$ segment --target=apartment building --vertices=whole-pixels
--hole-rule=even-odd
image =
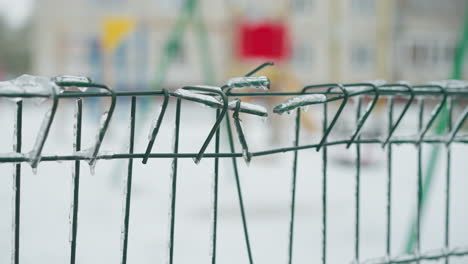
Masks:
[[[182,33],[181,43],[164,81],[164,86],[173,88],[188,83],[205,82],[207,60],[211,66],[211,78],[219,82],[234,73],[242,72],[263,60],[246,60],[237,55],[239,21],[245,24],[267,21],[277,21],[286,28],[290,50],[289,55],[280,61],[278,68],[282,75],[291,75],[301,84],[334,81],[359,81],[379,78],[419,80],[447,78],[462,16],[464,0],[437,1],[405,0],[261,0],[257,1],[239,0],[200,0],[195,13]],[[119,89],[148,89],[154,82],[166,52],[166,44],[180,16],[185,0],[79,0],[41,0],[35,6],[34,23],[35,28],[33,70],[35,74],[52,75],[60,73],[89,75],[96,80],[105,82]],[[116,21],[127,25],[127,31],[110,47],[103,45],[106,25]],[[207,41],[203,42],[200,29],[201,20]]]

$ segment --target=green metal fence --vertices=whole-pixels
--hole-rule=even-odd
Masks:
[[[114,159],[128,160],[121,256],[122,263],[127,263],[128,232],[131,225],[130,218],[132,194],[133,163],[140,160],[144,164],[150,159],[172,159],[169,253],[169,263],[173,263],[173,257],[178,247],[174,243],[178,170],[178,159],[193,159],[197,163],[202,159],[212,159],[214,164],[214,178],[211,262],[216,264],[218,209],[218,180],[220,159],[230,159],[232,163],[242,220],[246,248],[250,264],[256,261],[251,247],[246,214],[238,168],[239,157],[248,162],[255,162],[256,157],[288,152],[294,153],[293,163],[288,252],[288,262],[293,264],[295,210],[296,182],[299,153],[303,150],[314,149],[322,153],[322,191],[321,226],[322,263],[327,263],[327,208],[328,204],[327,181],[329,155],[326,148],[340,144],[356,150],[354,202],[355,206],[354,255],[353,263],[410,263],[425,260],[444,260],[447,264],[452,257],[468,255],[468,248],[449,244],[450,224],[450,179],[451,145],[456,144],[468,144],[468,137],[459,133],[468,115],[466,100],[468,96],[468,86],[463,82],[442,82],[425,85],[410,85],[405,83],[383,84],[368,82],[347,84],[333,83],[307,86],[295,92],[268,92],[269,79],[261,76],[249,77],[269,64],[264,64],[243,77],[231,79],[221,87],[203,86],[186,86],[175,91],[114,91],[104,85],[93,83],[89,79],[69,76],[55,78],[40,89],[28,89],[13,82],[10,89],[0,89],[0,97],[19,98],[51,98],[52,110],[47,114],[32,151],[25,154],[22,147],[23,105],[21,100],[16,101],[15,153],[0,154],[0,163],[10,163],[15,165],[13,263],[18,263],[21,246],[20,240],[21,186],[23,164],[28,162],[33,169],[41,162],[58,161],[74,161],[70,256],[70,263],[75,263],[79,216],[80,163],[84,161],[93,166],[96,162]],[[360,259],[360,229],[361,147],[365,144],[378,144],[387,152],[386,215],[386,254],[379,259],[365,260]],[[417,189],[413,192],[418,205],[415,211],[414,233],[410,233],[410,254],[391,255],[392,227],[391,216],[398,208],[392,204],[392,149],[395,144],[409,144],[417,147]],[[425,252],[420,251],[422,213],[428,188],[423,178],[422,144],[444,148],[447,162],[445,177],[445,208],[439,208],[445,214],[444,247],[437,251]],[[295,140],[292,146],[251,152],[248,146],[248,138],[243,131],[240,115],[250,114],[260,116],[267,116],[267,109],[241,101],[247,97],[289,97],[290,98],[273,108],[273,114],[295,112]],[[179,138],[182,109],[185,101],[192,101],[213,107],[216,121],[198,152],[185,153],[179,152]],[[67,155],[42,155],[42,149],[47,142],[49,130],[53,122],[60,100],[73,98],[76,102],[74,151]],[[100,154],[100,145],[105,136],[116,105],[124,97],[131,98],[129,148],[128,153]],[[135,150],[136,109],[138,97],[163,97],[162,108],[152,129],[146,150]],[[83,99],[91,97],[110,98],[110,103],[96,137],[96,143],[89,149],[83,150],[81,145],[82,127]],[[321,105],[323,121],[321,140],[313,144],[300,144],[301,110],[310,105]],[[363,128],[379,102],[387,101],[385,112],[388,119],[387,133],[383,137],[373,138],[361,136]],[[345,139],[331,140],[329,136],[343,115],[345,106],[351,102],[357,105],[355,115],[356,121],[354,129]],[[168,153],[153,153],[152,148],[161,126],[170,122],[175,123],[173,152]],[[418,106],[418,132],[413,136],[395,138],[394,133],[414,105]],[[442,115],[447,115],[448,125],[441,134],[432,135],[428,133]],[[428,120],[424,123],[425,100],[438,101]],[[220,134],[227,132],[229,152],[220,152]],[[454,103],[457,99],[464,110],[456,119],[452,120]],[[169,117],[166,113],[172,97],[176,99],[175,117]],[[401,100],[405,106],[399,114],[394,112],[395,100]],[[213,140],[215,145],[214,153],[207,153],[206,149]],[[240,142],[242,152],[235,149],[235,140]],[[329,111],[331,104],[336,104],[337,111]],[[237,132],[238,139],[234,138],[232,123]],[[239,90],[247,87],[261,90]]]

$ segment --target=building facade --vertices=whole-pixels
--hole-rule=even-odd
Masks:
[[[251,21],[268,20],[281,21],[287,28],[291,45],[290,56],[278,66],[283,75],[285,71],[301,84],[335,81],[359,81],[373,79],[407,79],[412,80],[447,79],[462,15],[452,16],[450,10],[456,9],[459,14],[462,10],[463,0],[449,0],[456,3],[445,12],[439,12],[436,7],[428,12],[418,9],[427,1],[411,0],[406,1],[376,0],[293,0],[225,1],[201,0],[191,18],[187,18],[187,27],[180,33],[183,37],[163,82],[164,86],[174,88],[184,84],[205,82],[208,73],[214,81],[219,82],[233,74],[238,74],[261,62],[253,60],[244,61],[236,56],[236,27],[239,21]],[[122,0],[42,0],[37,3],[34,18],[35,35],[34,43],[33,73],[42,75],[73,74],[86,75],[120,89],[147,89],[152,87],[167,53],[166,44],[183,12],[184,0],[142,0],[138,1]],[[103,46],[106,23],[116,20],[128,24],[128,28],[110,49]],[[199,32],[201,20],[205,32]],[[211,67],[206,74],[207,61]],[[429,68],[421,68],[421,64],[427,64]],[[428,45],[438,48],[423,48]],[[202,33],[207,37],[205,42]]]

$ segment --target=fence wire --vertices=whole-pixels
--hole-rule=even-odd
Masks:
[[[405,83],[384,84],[377,82],[367,82],[346,84],[334,83],[307,86],[297,92],[269,92],[269,79],[263,76],[249,77],[266,65],[262,65],[244,77],[230,79],[225,85],[217,87],[198,85],[184,87],[175,91],[114,91],[105,85],[94,83],[86,78],[67,76],[58,77],[46,84],[33,87],[38,81],[25,85],[12,81],[8,86],[0,86],[0,97],[16,99],[16,111],[14,153],[0,154],[0,163],[14,163],[14,214],[12,263],[19,263],[21,221],[21,187],[23,163],[29,163],[32,168],[36,168],[40,162],[59,161],[74,161],[70,256],[70,263],[75,263],[77,245],[80,178],[80,163],[85,160],[92,168],[97,161],[121,159],[128,161],[125,191],[121,259],[126,264],[129,239],[133,168],[135,160],[146,164],[149,159],[172,159],[169,246],[168,251],[169,263],[173,263],[173,256],[177,249],[175,242],[178,159],[192,159],[197,163],[202,159],[214,159],[214,186],[212,211],[211,262],[216,264],[217,240],[219,159],[231,159],[233,168],[246,248],[249,263],[254,263],[254,253],[252,249],[238,167],[239,157],[248,162],[254,162],[257,157],[292,151],[294,157],[292,165],[288,251],[288,263],[293,263],[295,213],[298,158],[300,151],[314,149],[322,154],[321,263],[327,263],[327,211],[329,196],[327,183],[329,155],[327,151],[329,146],[343,145],[349,148],[355,148],[354,224],[354,259],[349,260],[354,263],[408,263],[426,260],[444,260],[447,264],[450,258],[468,255],[468,247],[453,247],[449,244],[450,224],[450,180],[451,146],[455,143],[468,145],[468,136],[459,134],[468,116],[468,86],[463,82],[445,81],[422,85],[412,85]],[[378,259],[362,260],[360,256],[361,247],[360,234],[361,146],[365,144],[379,144],[385,149],[387,166],[385,247],[386,255]],[[392,203],[392,149],[395,144],[408,144],[417,146],[417,189],[414,194],[417,201],[413,254],[391,256],[392,228],[391,214],[397,209]],[[444,247],[436,251],[424,252],[420,251],[422,211],[424,200],[422,144],[445,147],[446,163],[444,205]],[[243,131],[239,116],[245,114],[267,117],[269,110],[243,101],[245,97],[286,97],[290,98],[272,108],[273,114],[296,112],[294,142],[290,147],[273,148],[252,152],[248,146],[248,136]],[[186,100],[213,107],[216,120],[201,147],[195,152],[179,152],[181,113]],[[42,155],[42,150],[47,141],[50,128],[61,99],[75,99],[74,151],[66,155]],[[104,139],[116,105],[124,97],[130,97],[130,131],[128,152],[108,153],[100,151],[101,143]],[[32,151],[26,153],[22,144],[23,124],[23,98],[51,98],[52,108],[46,115]],[[150,132],[151,136],[144,150],[135,149],[136,109],[138,98],[163,97],[161,109]],[[109,108],[105,112],[93,146],[82,150],[81,138],[82,132],[83,99],[92,98],[110,98]],[[301,128],[301,112],[309,105],[323,106],[321,139],[313,144],[303,144],[299,141]],[[161,127],[169,122],[166,109],[175,101],[169,98],[175,98],[176,108],[174,119],[175,126],[173,151],[168,153],[153,153],[153,146]],[[363,137],[362,131],[371,114],[383,99],[387,100],[386,112],[388,120],[387,133],[381,137]],[[331,139],[329,136],[343,116],[344,108],[352,101],[356,106],[354,130],[343,139]],[[418,106],[418,132],[411,136],[395,136],[395,132],[414,104]],[[429,135],[429,131],[443,114],[448,116],[448,125],[443,134]],[[425,100],[438,101],[428,119],[424,123]],[[461,100],[464,110],[456,120],[452,121],[454,100]],[[220,152],[220,133],[227,132],[229,152]],[[394,111],[396,99],[405,103],[399,115]],[[233,123],[242,151],[236,150],[233,129]],[[215,145],[214,152],[205,152],[213,140]],[[337,105],[336,111],[330,113],[329,104]],[[242,88],[258,88],[258,90],[238,90]]]

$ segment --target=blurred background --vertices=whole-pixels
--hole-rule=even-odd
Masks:
[[[270,73],[288,81],[283,90],[294,84],[321,83],[331,81],[359,81],[371,79],[425,81],[449,78],[453,55],[463,20],[465,0],[381,0],[304,0],[260,1],[234,0],[216,1],[206,0],[200,1],[192,8],[182,0],[85,0],[81,1],[59,0],[22,0],[14,1],[1,0],[0,78],[7,79],[22,73],[45,75],[69,74],[86,75],[119,89],[146,89],[156,85],[158,75],[168,53],[173,54],[172,66],[165,78],[164,86],[175,88],[185,83],[203,82],[204,68],[210,68],[210,79],[218,82],[237,74],[243,73],[260,62],[270,60],[281,64]],[[204,66],[208,60],[211,66]]]
[[[121,91],[177,89],[186,84],[223,84],[228,78],[243,75],[266,60],[276,64],[260,72],[270,77],[273,91],[296,91],[308,84],[363,81],[381,79],[393,82],[404,80],[415,84],[451,78],[455,51],[460,40],[467,2],[463,0],[169,0],[0,0],[0,81],[12,79],[24,73],[49,76],[65,74],[88,76]],[[20,263],[66,263],[69,258],[69,216],[72,193],[71,162],[42,162],[35,176],[27,163],[22,165]],[[257,157],[249,164],[238,161],[255,263],[286,263],[291,192],[292,152]],[[77,263],[118,263],[121,254],[122,190],[125,185],[127,160],[100,160],[93,176],[85,162],[81,162],[80,206],[77,245]],[[150,159],[147,166],[135,161],[129,240],[129,263],[161,263],[167,260],[168,219],[171,166],[171,159]],[[175,263],[209,263],[210,255],[211,202],[213,171],[213,159],[206,158],[197,166],[189,159],[179,159],[179,173],[175,252]],[[328,263],[350,263],[354,258],[356,148],[338,145],[329,147],[328,190]],[[363,144],[361,152],[361,260],[386,256],[387,151],[378,144]],[[309,149],[299,152],[294,263],[319,263],[321,259],[322,153]],[[394,145],[390,255],[405,254],[417,201],[418,149],[411,144]],[[220,159],[220,181],[218,263],[248,263],[231,160]],[[284,98],[271,100],[256,97],[245,100],[268,107],[270,115],[267,121],[246,115],[242,116],[246,137],[252,152],[292,146],[294,137],[294,115],[273,115],[270,109]],[[468,245],[468,213],[466,144],[452,144],[449,247]],[[441,157],[436,168],[421,230],[421,251],[437,250],[445,247],[445,209],[446,157]],[[214,121],[214,109],[183,101],[180,152],[197,153]],[[74,101],[62,98],[43,155],[68,155],[72,152]],[[0,263],[9,263],[12,250],[12,194],[15,190],[13,177],[0,177]],[[128,152],[129,98],[119,98],[115,112],[100,153]],[[150,100],[138,97],[135,152],[140,153],[145,150],[152,121],[159,113],[161,98]],[[36,102],[24,99],[23,142],[25,153],[32,148],[50,101]],[[83,99],[83,149],[93,144],[102,112],[110,105],[107,99]],[[15,121],[15,104],[3,98],[0,102],[0,153],[11,153]],[[322,107],[313,106],[303,117],[300,144],[316,144],[321,138]],[[382,98],[363,129],[362,137],[381,137],[388,126],[386,100]],[[174,102],[171,98],[167,115],[153,149],[156,153],[172,153]],[[330,138],[341,139],[348,136],[355,127],[357,106],[351,99]],[[418,104],[423,101],[417,98],[394,136],[413,136],[418,134]],[[426,97],[423,121],[427,121],[440,98]],[[466,107],[466,99],[454,98],[454,120]],[[408,98],[403,96],[395,99],[395,116],[401,112]],[[423,168],[427,167],[431,147],[423,143]],[[0,164],[0,175],[11,175],[11,164]],[[221,152],[229,152],[226,136],[222,135]],[[335,112],[339,104],[330,104],[330,112]],[[467,263],[464,257],[449,263]],[[212,142],[206,152],[215,151]],[[363,107],[371,100],[364,96]]]

